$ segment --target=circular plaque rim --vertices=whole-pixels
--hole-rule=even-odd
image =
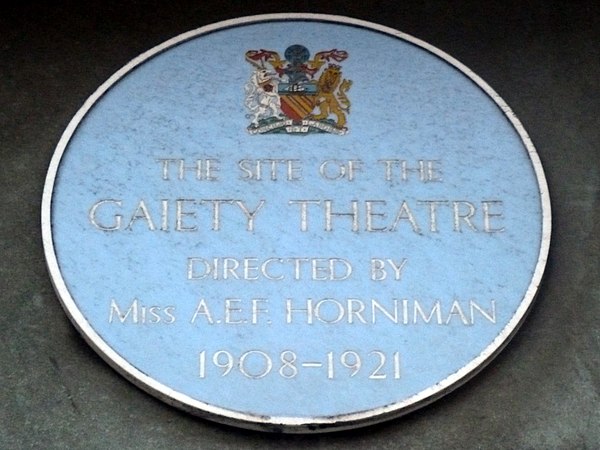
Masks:
[[[63,133],[51,159],[43,191],[41,220],[43,244],[47,265],[54,288],[69,319],[92,348],[111,366],[127,379],[145,391],[167,403],[198,416],[218,422],[250,429],[295,433],[335,431],[369,425],[403,415],[430,403],[463,384],[485,367],[507,344],[524,320],[533,302],[542,279],[549,252],[551,233],[551,208],[549,192],[541,161],[531,140],[520,121],[502,98],[482,79],[459,61],[437,48],[419,39],[395,29],[363,20],[336,15],[304,13],[279,13],[249,16],[222,21],[195,29],[176,36],[139,55],[116,72],[97,89],[85,102],[72,119]],[[539,190],[542,216],[542,232],[537,262],[529,285],[524,296],[514,314],[499,334],[479,355],[453,374],[422,391],[402,401],[364,411],[334,416],[310,417],[265,416],[227,409],[202,402],[170,388],[137,369],[112,349],[96,332],[80,311],[70,293],[62,276],[54,247],[52,232],[52,202],[54,186],[62,157],[80,123],[98,100],[117,82],[136,67],[162,52],[183,42],[218,30],[251,24],[287,20],[304,20],[334,23],[358,27],[379,32],[408,42],[437,56],[464,74],[489,96],[502,111],[517,132],[527,152],[534,170]]]

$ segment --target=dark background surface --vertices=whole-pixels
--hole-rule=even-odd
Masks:
[[[596,2],[532,1],[506,2],[275,2],[108,1],[36,4],[32,2],[3,6],[0,15],[0,340],[0,448],[304,448],[465,448],[600,448],[600,317],[599,248],[600,8]],[[212,423],[183,413],[142,392],[103,362],[77,333],[60,306],[45,267],[39,221],[42,191],[49,161],[64,128],[88,96],[113,73],[137,55],[178,34],[220,20],[252,14],[289,11],[339,14],[368,20],[401,30],[436,46],[470,67],[500,94],[520,118],[536,145],[548,179],[553,207],[553,239],[546,275],[531,314],[507,348],[479,375],[444,398],[408,416],[367,428],[327,435],[291,436],[245,431]]]

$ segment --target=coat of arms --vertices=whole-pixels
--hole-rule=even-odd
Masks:
[[[347,51],[334,49],[316,53],[311,60],[309,49],[297,44],[288,47],[284,53],[284,60],[276,51],[264,50],[250,50],[246,52],[246,59],[255,69],[245,87],[245,104],[250,112],[248,116],[251,120],[248,130],[251,134],[282,133],[306,134],[311,133],[331,133],[341,135],[347,133],[347,115],[350,109],[350,102],[346,94],[353,82],[343,78],[340,63],[348,57]]]

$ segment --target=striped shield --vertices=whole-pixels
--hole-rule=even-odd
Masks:
[[[312,83],[301,84],[296,84],[280,83],[278,90],[280,97],[281,105],[281,109],[286,116],[291,119],[297,121],[304,119],[313,111],[316,105],[317,95],[317,89],[316,85]]]

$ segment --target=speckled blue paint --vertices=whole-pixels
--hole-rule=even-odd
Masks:
[[[447,377],[481,353],[506,325],[523,299],[537,261],[541,237],[541,208],[538,184],[526,148],[500,108],[468,77],[435,55],[395,37],[355,27],[327,23],[290,21],[234,27],[191,39],[161,53],[131,71],[99,99],[77,128],[63,157],[54,190],[52,211],[53,237],[61,273],[77,306],[103,340],[136,368],[165,385],[198,400],[227,409],[265,415],[309,417],[352,413],[402,401]],[[243,88],[253,69],[244,59],[246,50],[264,48],[282,52],[296,42],[313,52],[335,48],[347,50],[350,57],[342,63],[344,76],[354,82],[348,95],[352,103],[347,136],[311,135],[302,137],[285,135],[249,136]],[[478,301],[483,307],[496,300],[496,324],[480,319],[474,325],[396,324],[381,319],[377,324],[285,323],[284,301],[289,297],[300,303],[308,298],[377,299],[384,304],[393,298],[419,300],[424,307],[439,299],[446,309],[454,299]],[[244,199],[250,207],[265,199],[252,233],[246,231],[240,213],[225,206],[221,231],[211,231],[206,207],[196,207],[198,217],[185,219],[199,226],[199,232],[177,232],[171,232],[151,231],[139,220],[131,231],[101,232],[87,218],[91,206],[100,199],[122,199],[121,214],[131,216],[138,201],[143,198],[159,227],[160,199],[198,199],[225,198]],[[186,257],[340,257],[354,265],[353,277],[345,281],[298,281],[186,280]],[[405,222],[394,233],[354,233],[347,230],[348,219],[337,219],[341,229],[324,233],[321,218],[312,218],[309,232],[299,232],[298,207],[287,205],[289,199],[334,199],[339,208],[353,200],[387,200],[391,217],[404,199],[412,206],[423,233],[415,234]],[[449,208],[440,207],[438,233],[428,232],[427,210],[415,202],[421,200],[503,200],[502,233],[453,232]],[[223,378],[210,364],[206,379],[198,378],[198,352],[222,349],[235,354],[258,349],[273,355],[274,371],[260,380],[247,379],[236,369]],[[216,318],[223,318],[223,299],[267,298],[271,325],[189,323],[199,299],[205,298]],[[278,375],[280,351],[295,350],[299,361],[326,361],[326,353],[354,350],[366,357],[366,368],[353,378],[338,364],[335,380],[327,379],[326,369],[305,368],[291,381]],[[251,182],[239,180],[236,162],[245,158],[301,158],[304,178],[301,182],[275,181]],[[385,182],[380,158],[441,160],[443,183]],[[212,157],[221,160],[218,182],[161,180],[157,157],[188,159]],[[174,324],[121,324],[108,322],[111,298],[124,307],[136,297],[145,305],[175,306]],[[365,168],[353,182],[321,180],[318,165],[325,159],[361,159]],[[369,281],[368,262],[371,257],[409,259],[401,281]],[[375,368],[371,350],[401,354],[401,379],[368,380],[367,368]]]

